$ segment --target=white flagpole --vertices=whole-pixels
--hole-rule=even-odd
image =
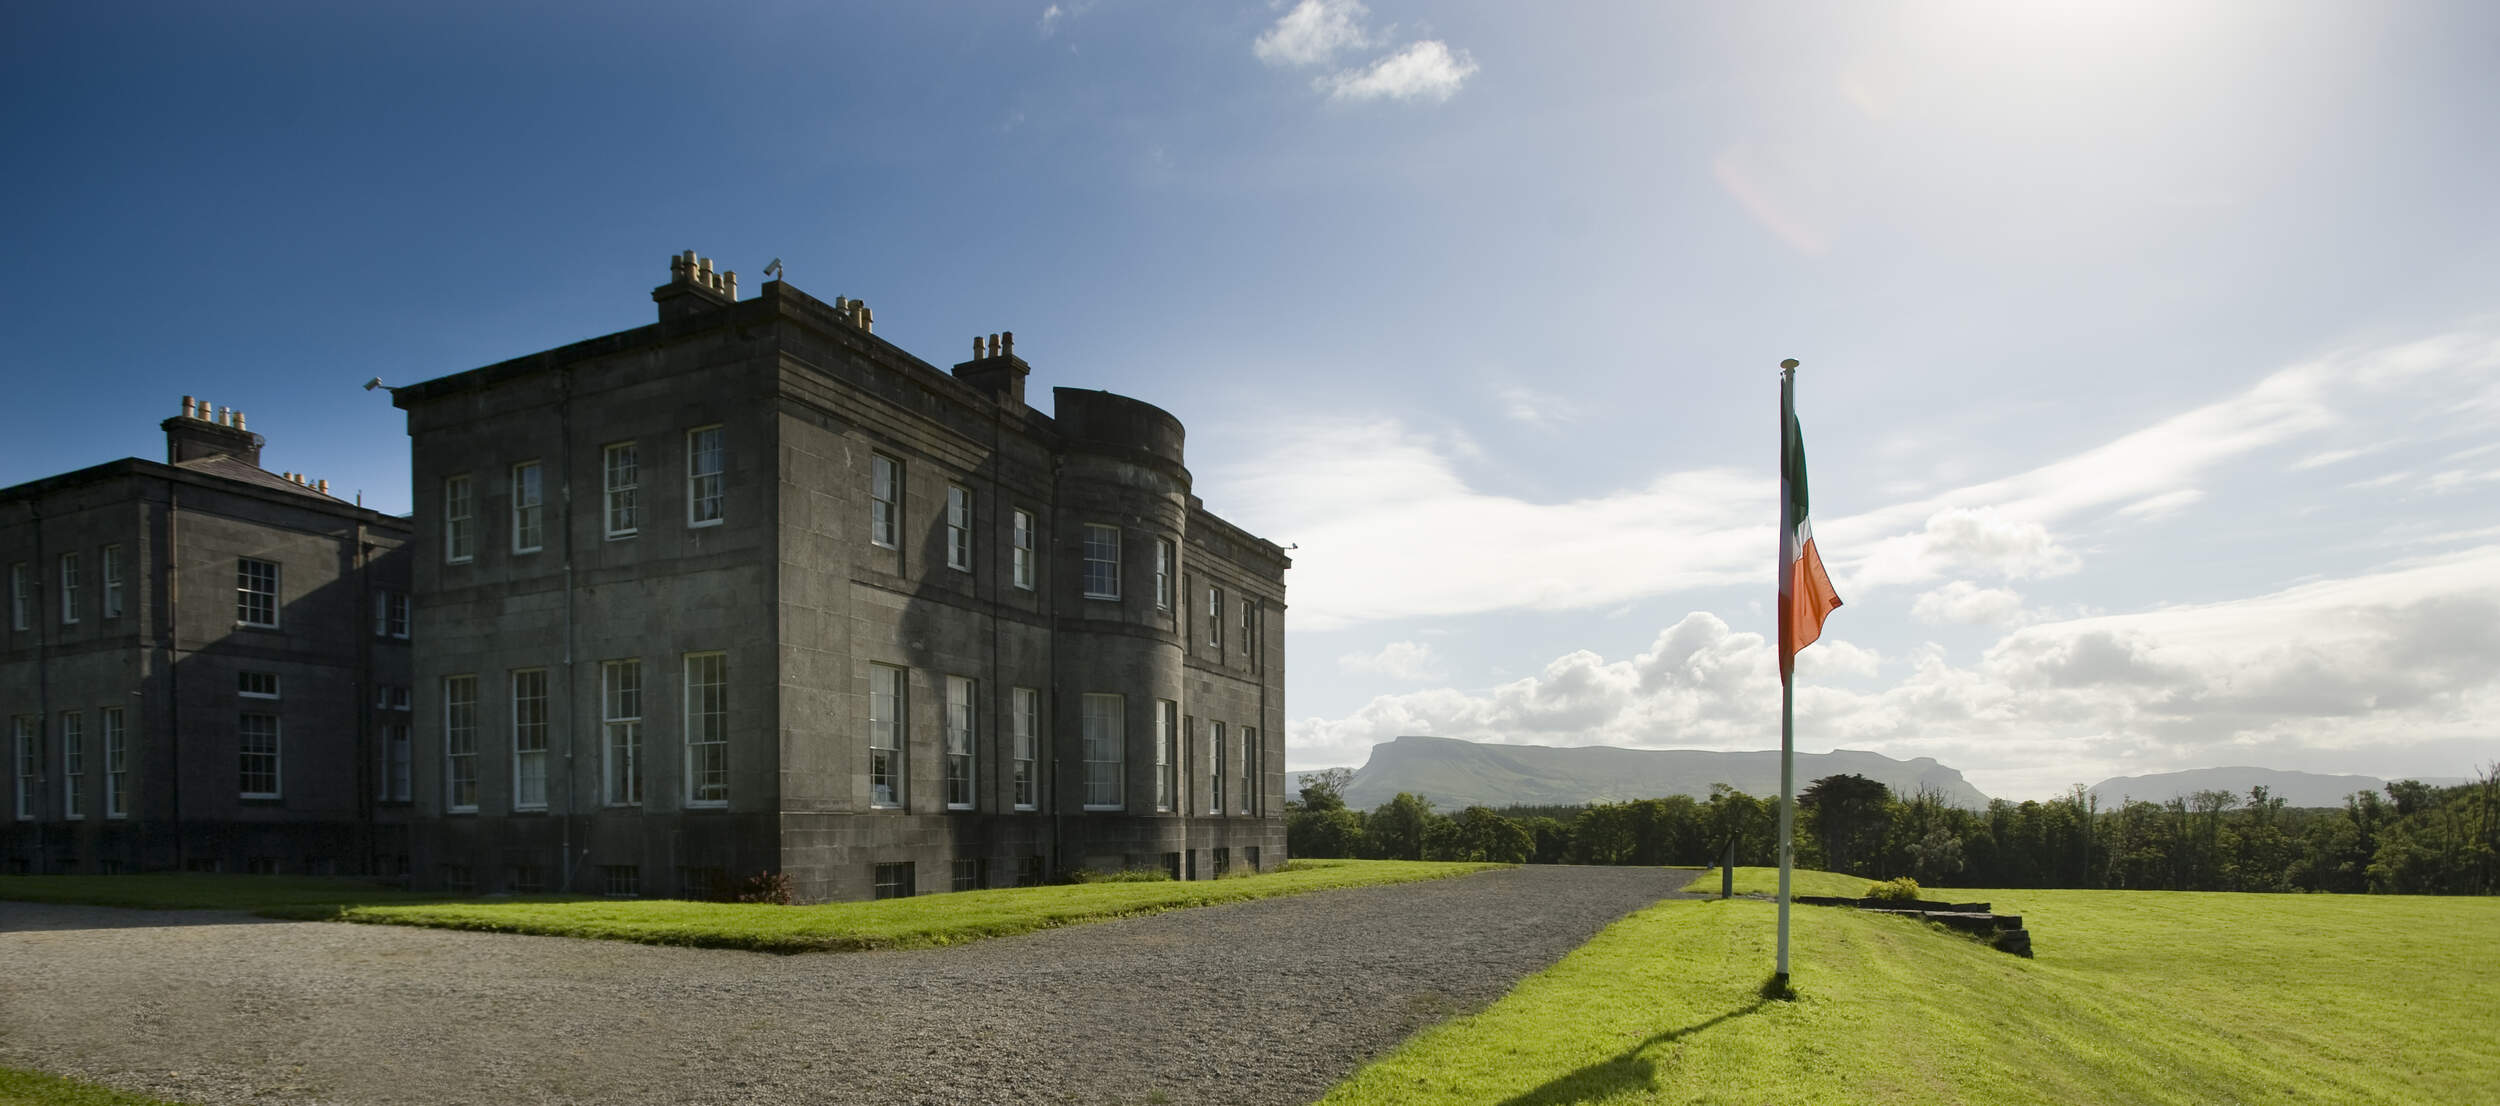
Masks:
[[[1791,593],[1794,570],[1796,520],[1792,517],[1788,466],[1794,452],[1789,437],[1793,420],[1793,374],[1799,363],[1794,358],[1781,362],[1779,597],[1778,610],[1782,697],[1782,732],[1778,829],[1777,948],[1774,987],[1784,991],[1789,974],[1791,879],[1793,863],[1793,714],[1791,608],[1798,598]]]

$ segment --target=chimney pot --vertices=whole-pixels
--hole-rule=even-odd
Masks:
[[[189,417],[193,415],[195,402],[194,397],[185,394],[182,398],[182,412],[184,417]]]
[[[1013,356],[1013,336],[1012,331],[1003,331],[1002,336],[1002,355]]]
[[[326,478],[319,481],[318,490],[325,495],[329,495],[330,485]]]
[[[237,411],[234,417],[234,424],[235,429],[240,430],[246,429],[245,412]]]

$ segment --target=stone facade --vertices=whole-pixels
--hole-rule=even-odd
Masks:
[[[389,738],[406,734],[409,645],[406,623],[389,617],[408,593],[407,522],[329,496],[325,484],[259,468],[260,437],[244,428],[242,416],[184,398],[184,414],[167,420],[168,463],[127,459],[0,490],[0,565],[6,565],[9,610],[0,628],[0,748],[11,787],[0,816],[0,870],[49,873],[173,870],[395,874],[406,865],[406,802],[388,802]]]
[[[1028,407],[1012,335],[991,336],[949,374],[873,335],[873,314],[856,300],[820,301],[777,281],[739,302],[733,276],[690,254],[673,259],[654,324],[395,390],[413,441],[417,885],[449,888],[703,895],[721,878],[781,872],[808,901],[1020,884],[1082,867],[1163,867],[1190,878],[1282,863],[1284,551],[1221,521],[1191,494],[1180,423],[1152,405],[1103,392],[1058,388],[1051,416]]]

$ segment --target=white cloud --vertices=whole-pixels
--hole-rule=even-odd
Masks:
[[[1055,32],[1058,24],[1067,14],[1062,7],[1055,3],[1047,6],[1042,13],[1039,20],[1039,33],[1044,38],[1050,38]]]
[[[2153,496],[2120,508],[2119,513],[2139,522],[2151,521],[2171,516],[2203,500],[2206,494],[2199,489],[2185,488]]]
[[[2372,450],[2351,448],[2327,450],[2304,457],[2290,466],[2293,471],[2305,471],[2336,464],[2362,456]]]
[[[1796,722],[1800,749],[1869,748],[1897,757],[1936,756],[1993,794],[2025,798],[2108,776],[2252,761],[2316,771],[2367,771],[2369,758],[2424,743],[2444,743],[2469,759],[2478,741],[2500,750],[2491,719],[2500,716],[2500,545],[2483,547],[2243,599],[2043,623],[2011,631],[1971,664],[1957,666],[1935,648],[1913,658],[1911,674],[1880,691],[1857,692],[1821,682],[1831,674],[1871,674],[1872,657],[1822,641],[1801,653]],[[1614,663],[1582,650],[1558,658],[1539,674],[1474,695],[1448,690],[1381,696],[1345,719],[1302,719],[1290,728],[1296,763],[1361,763],[1371,743],[1410,733],[1523,743],[1762,749],[1776,745],[1778,695],[1770,648],[1759,634],[1731,632],[1717,616],[1696,612],[1669,629],[1641,656]]]
[[[1771,482],[1761,475],[1721,469],[1669,474],[1649,486],[1556,503],[1536,503],[1470,488],[1456,471],[1451,441],[1417,433],[1392,420],[1320,420],[1293,427],[1272,439],[1274,451],[1242,466],[1210,471],[1208,498],[1257,531],[1299,544],[1291,583],[1298,626],[1314,630],[1417,615],[1471,613],[1504,609],[1578,609],[1612,605],[1676,589],[1761,579],[1774,518]]]
[[[1944,587],[1921,594],[1912,604],[1911,613],[1916,620],[1930,624],[1957,624],[2007,627],[2021,621],[2024,614],[2022,597],[2017,593],[2005,588],[1985,588],[1966,580],[1957,580]]]
[[[1479,69],[1469,53],[1463,49],[1455,51],[1439,40],[1423,40],[1393,54],[1378,59],[1365,69],[1343,71],[1315,81],[1315,86],[1327,91],[1333,99],[1358,101],[1379,99],[1447,101]]]
[[[1665,473],[1640,486],[1559,502],[1535,502],[1473,488],[1458,469],[1478,448],[1461,436],[1422,434],[1393,418],[1309,421],[1264,439],[1262,452],[1201,474],[1207,499],[1256,532],[1300,543],[1292,585],[1299,625],[1318,630],[1377,620],[1515,610],[1601,609],[1692,588],[1759,582],[1776,515],[1775,482],[1756,469],[1706,468]],[[2359,400],[2377,395],[2403,411],[2420,411],[2420,391],[2500,373],[2500,340],[2478,335],[2453,336],[2312,360],[2275,372],[2247,389],[2024,472],[1849,514],[1815,517],[1818,546],[1845,599],[1859,604],[1884,588],[1961,579],[1997,581],[2054,577],[2078,571],[2083,559],[2054,529],[2075,520],[2124,526],[2199,502],[2189,496],[2219,467],[2333,425]],[[2481,474],[2459,469],[2458,487]]]
[[[1839,584],[1850,590],[1869,590],[1891,584],[1917,582],[1962,572],[1981,572],[2009,579],[2055,576],[2071,573],[2080,566],[2080,558],[2057,541],[2042,522],[2015,518],[1994,506],[1977,508],[1949,507],[1928,517],[1919,531],[1891,536],[1864,546],[1852,569],[1841,574]],[[1848,550],[1851,543],[1824,540],[1818,535],[1817,547],[1831,559],[1833,549]]]
[[[1582,417],[1583,408],[1569,399],[1520,385],[1510,385],[1498,388],[1496,395],[1507,418],[1541,430],[1551,430]]]
[[[1444,669],[1440,658],[1428,643],[1398,641],[1389,643],[1376,653],[1348,653],[1339,658],[1339,666],[1348,671],[1378,673],[1395,679],[1419,682],[1443,678]]]
[[[1253,43],[1253,53],[1270,66],[1307,66],[1327,63],[1339,50],[1360,49],[1371,43],[1361,23],[1368,11],[1358,0],[1301,0]]]

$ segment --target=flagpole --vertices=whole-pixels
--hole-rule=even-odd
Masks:
[[[1789,359],[1781,361],[1780,462],[1781,467],[1778,606],[1782,707],[1782,727],[1778,831],[1777,944],[1774,990],[1785,991],[1789,974],[1791,887],[1793,860],[1793,656],[1791,607],[1798,599],[1792,593],[1797,549],[1788,471],[1793,445],[1789,439],[1793,422],[1793,377],[1799,361]]]

